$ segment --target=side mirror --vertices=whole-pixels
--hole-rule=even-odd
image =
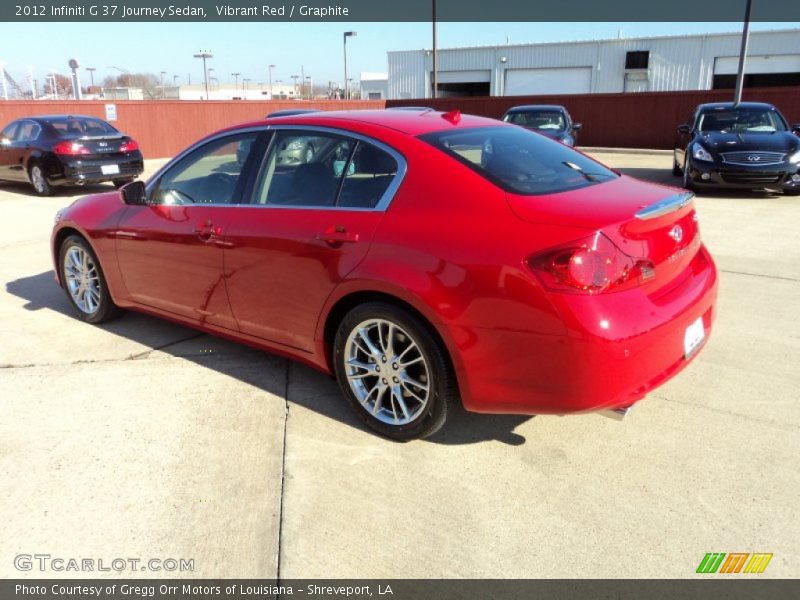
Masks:
[[[796,134],[800,135],[800,123],[796,123],[792,125],[792,132]]]
[[[580,131],[582,128],[582,123],[578,122],[572,124],[572,130],[575,131]]]
[[[681,124],[677,129],[679,133],[686,134],[690,134],[692,130],[691,126],[687,124]]]
[[[121,195],[124,202],[129,205],[147,205],[147,195],[145,183],[140,180],[136,180],[127,184],[121,188]]]

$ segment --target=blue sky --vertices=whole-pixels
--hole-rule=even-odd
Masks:
[[[180,83],[186,83],[189,73],[194,84],[202,80],[202,63],[191,56],[200,49],[211,49],[216,56],[209,63],[220,81],[233,80],[229,73],[240,72],[254,82],[265,82],[267,78],[266,64],[275,64],[273,79],[289,82],[291,75],[300,73],[301,64],[316,84],[342,79],[342,31],[355,30],[359,35],[348,42],[348,71],[356,76],[361,71],[386,72],[386,51],[431,48],[431,25],[424,23],[112,23],[102,25],[85,23],[4,23],[0,49],[0,58],[13,76],[22,80],[27,67],[32,67],[34,76],[41,81],[44,73],[52,70],[68,74],[67,59],[75,57],[83,67],[96,66],[95,81],[120,73],[112,65],[133,72],[167,72],[167,82],[178,74]],[[439,47],[504,44],[508,35],[513,43],[616,38],[620,30],[624,37],[741,31],[741,23],[439,23]],[[800,27],[800,23],[756,23],[751,30],[778,29]],[[88,85],[88,74],[84,73],[81,80]]]

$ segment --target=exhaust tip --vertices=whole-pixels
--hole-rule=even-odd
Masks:
[[[633,409],[633,405],[630,405],[622,407],[600,411],[599,412],[601,415],[618,421],[622,421]]]

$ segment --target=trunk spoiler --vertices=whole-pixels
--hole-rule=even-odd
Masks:
[[[123,139],[125,136],[121,134],[107,134],[109,135],[87,136],[82,136],[76,139],[83,141],[93,141],[110,140],[114,140]]]
[[[694,194],[690,192],[685,192],[672,195],[643,208],[634,214],[636,218],[642,220],[646,220],[653,219],[678,210],[690,203],[694,197]]]

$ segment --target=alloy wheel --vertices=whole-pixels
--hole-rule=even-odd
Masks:
[[[69,247],[64,255],[64,273],[66,281],[67,290],[71,298],[80,311],[88,315],[94,314],[100,306],[101,297],[100,280],[98,270],[91,255],[77,244]]]
[[[405,425],[417,419],[426,410],[432,393],[431,371],[419,344],[405,330],[392,321],[377,318],[363,321],[354,327],[347,338],[342,359],[345,373],[350,388],[363,408],[371,415],[383,423],[394,426]]]
[[[41,169],[38,165],[34,165],[31,169],[31,180],[35,190],[42,195],[46,189],[46,184],[43,173]]]

